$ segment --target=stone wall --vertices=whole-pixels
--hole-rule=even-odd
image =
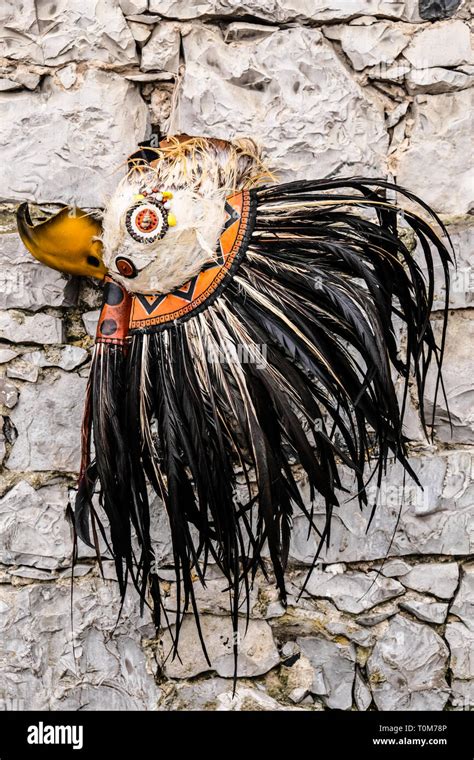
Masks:
[[[255,709],[268,710],[466,709],[473,704],[474,573],[472,532],[474,415],[472,224],[472,86],[474,75],[467,4],[459,0],[154,0],[26,0],[22,2],[2,2],[0,125],[2,153],[0,276],[0,399],[2,403],[0,531],[0,707],[42,709]],[[271,584],[259,580],[251,595],[251,623],[241,645],[240,678],[233,700],[231,640],[222,583],[216,575],[198,594],[213,670],[204,661],[190,620],[182,630],[181,661],[165,659],[170,636],[154,641],[148,616],[140,617],[135,597],[128,597],[117,629],[117,587],[112,578],[103,582],[88,551],[81,547],[70,622],[71,535],[64,513],[74,490],[79,458],[79,426],[99,296],[94,283],[70,281],[29,258],[15,233],[12,213],[18,201],[75,203],[100,208],[132,147],[159,128],[222,137],[251,134],[262,141],[281,178],[358,174],[391,176],[422,196],[446,219],[459,260],[453,283],[445,378],[452,417],[451,431],[443,403],[437,411],[435,445],[425,442],[414,404],[407,422],[413,465],[426,489],[405,485],[399,467],[390,467],[382,492],[381,505],[367,534],[367,517],[348,502],[336,515],[332,543],[301,598],[297,598],[314,547],[306,542],[305,526],[296,520],[289,575],[290,605],[283,609]],[[156,512],[156,532],[163,584],[173,609],[170,546],[162,513]],[[429,408],[434,388],[428,383],[425,399]]]

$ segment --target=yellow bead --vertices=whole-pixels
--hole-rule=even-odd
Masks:
[[[133,200],[136,201],[143,200],[145,196],[144,196],[141,194],[136,194],[133,196]]]
[[[173,198],[173,193],[169,191],[163,191],[162,193],[163,199],[169,199]]]
[[[169,213],[167,218],[168,224],[171,227],[176,226],[177,222],[175,215],[171,213]]]

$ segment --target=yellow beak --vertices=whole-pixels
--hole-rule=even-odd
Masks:
[[[98,238],[102,231],[100,222],[81,209],[68,207],[64,208],[44,221],[37,224],[32,223],[27,203],[22,203],[17,210],[17,223],[19,234],[24,245],[34,257],[51,268],[74,275],[91,276],[102,280],[107,271],[102,259],[102,244]]]

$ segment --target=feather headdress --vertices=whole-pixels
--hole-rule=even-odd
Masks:
[[[434,289],[434,255],[441,261],[447,295],[450,253],[426,219],[429,215],[444,233],[442,222],[415,195],[383,180],[354,178],[273,183],[252,140],[230,142],[183,137],[165,142],[158,150],[143,148],[131,157],[128,173],[106,207],[101,228],[89,235],[90,246],[103,243],[97,275],[105,278],[104,301],[90,375],[82,435],[83,453],[75,517],[78,536],[98,550],[102,538],[113,558],[122,597],[130,580],[161,626],[164,608],[150,533],[150,490],[160,497],[170,525],[177,590],[174,642],[177,647],[184,613],[193,611],[200,630],[194,580],[205,583],[207,563],[214,563],[228,581],[234,630],[257,570],[272,576],[285,602],[285,572],[294,515],[304,515],[321,548],[330,541],[331,518],[343,495],[340,466],[352,469],[357,485],[354,504],[366,505],[368,480],[381,484],[388,458],[395,457],[413,478],[402,429],[409,383],[413,382],[426,432],[431,422],[424,417],[423,392],[429,366],[434,363],[440,390],[447,312],[445,307],[440,343],[436,342],[430,318]],[[18,214],[20,234],[33,254],[51,264],[55,225],[64,236],[63,217],[34,226],[24,206]],[[324,499],[326,516],[322,529],[315,522],[312,503],[317,493]],[[311,504],[305,502],[294,473],[298,467],[306,474]],[[406,228],[413,231],[424,268],[406,245]],[[82,232],[91,219],[81,211],[71,221]],[[72,255],[75,262],[98,254],[83,247]],[[393,381],[401,377],[404,388],[400,402]],[[395,195],[409,202],[403,213],[394,200]],[[236,497],[237,481],[245,484],[246,496]],[[402,348],[397,338],[400,326],[407,334]],[[64,259],[58,268],[73,271]],[[99,507],[92,499],[98,487]]]

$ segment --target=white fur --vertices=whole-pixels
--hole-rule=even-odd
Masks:
[[[214,251],[225,219],[224,206],[225,192],[215,190],[211,196],[204,198],[190,189],[178,189],[168,186],[164,189],[171,190],[174,194],[171,211],[176,216],[177,225],[169,229],[163,238],[150,243],[142,243],[134,240],[128,232],[125,223],[126,213],[134,202],[133,197],[144,182],[154,184],[146,175],[126,178],[120,185],[108,204],[103,221],[103,258],[111,276],[133,292],[167,292],[181,285],[200,271],[205,263],[210,260],[210,252]],[[125,256],[133,262],[139,274],[133,279],[121,277],[114,262],[117,256]]]
[[[103,258],[110,275],[130,291],[142,293],[167,293],[185,283],[215,257],[218,242],[226,216],[224,209],[226,196],[244,186],[249,186],[262,167],[258,150],[251,140],[242,140],[231,143],[194,138],[183,144],[175,142],[169,150],[157,151],[157,166],[142,165],[132,169],[119,185],[107,204],[103,218]],[[131,237],[125,223],[127,211],[135,202],[133,197],[144,186],[154,186],[173,192],[170,210],[177,219],[176,227],[170,227],[163,238],[151,243],[140,242]],[[118,271],[115,261],[118,256],[125,256],[133,262],[138,272],[136,278],[124,278]]]

